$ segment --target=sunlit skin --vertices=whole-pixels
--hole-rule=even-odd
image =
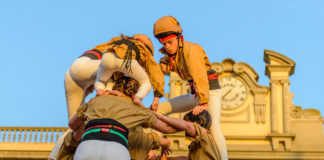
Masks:
[[[162,43],[164,49],[171,55],[175,54],[177,50],[178,46],[178,41],[177,37],[173,37],[175,38],[172,38],[168,40],[161,42],[161,45]]]

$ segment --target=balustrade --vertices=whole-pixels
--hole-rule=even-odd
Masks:
[[[11,143],[55,143],[59,137],[61,135],[62,135],[67,128],[65,127],[0,127],[0,143],[4,142]]]

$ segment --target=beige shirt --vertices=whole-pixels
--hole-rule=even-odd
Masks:
[[[103,95],[93,98],[89,102],[82,105],[78,108],[77,115],[78,117],[87,122],[93,119],[110,118],[115,120],[122,124],[129,129],[129,135],[128,139],[129,143],[129,150],[132,158],[139,160],[145,159],[150,149],[154,149],[160,147],[160,139],[157,133],[144,133],[143,128],[149,127],[153,126],[156,122],[157,118],[147,109],[136,105],[132,103],[131,99],[127,97],[119,97],[111,95]],[[75,150],[79,142],[75,142],[72,137],[72,132],[70,132],[65,138],[58,157],[63,160],[72,160],[74,155]]]
[[[92,98],[89,102],[82,105],[78,108],[77,112],[77,116],[83,120],[87,123],[89,121],[93,119],[97,119],[108,118],[113,119],[124,125],[128,130],[134,129],[139,126],[146,128],[153,126],[156,122],[157,119],[149,109],[141,107],[136,105],[127,97],[119,97],[112,95],[103,95]]]
[[[58,160],[73,160],[73,159],[76,149],[80,142],[75,141],[73,138],[73,133],[70,129],[67,134],[65,138],[64,139],[62,146],[60,149],[57,159]]]
[[[217,147],[216,143],[213,138],[209,131],[197,124],[193,124],[196,130],[197,134],[195,138],[193,138],[193,142],[189,145],[189,160],[199,160],[197,159],[206,160],[219,160],[221,159],[219,151]]]
[[[139,64],[145,69],[148,74],[150,81],[153,86],[153,92],[156,97],[160,97],[164,96],[164,83],[165,85],[164,79],[164,75],[161,70],[159,64],[154,60],[153,56],[147,48],[142,43],[135,40],[131,40],[138,46],[140,53],[140,57],[138,61]],[[117,57],[123,59],[126,53],[127,47],[128,49],[127,45],[123,44],[118,46],[111,45],[112,42],[116,41],[121,39],[121,37],[114,37],[107,43],[101,44],[92,49],[95,49],[101,51],[99,52],[105,53],[109,51],[115,53]],[[132,59],[136,59],[136,55],[135,51],[132,51]]]
[[[154,132],[148,133],[146,133],[144,132],[142,127],[137,127],[136,129],[132,130],[130,130],[129,135],[129,149],[131,157],[131,159],[138,160],[145,160],[147,157],[147,155],[151,149],[158,149],[160,146],[160,138],[158,134]]]
[[[208,103],[209,97],[209,84],[208,80],[207,71],[211,69],[211,65],[207,56],[205,52],[202,47],[198,44],[192,43],[187,41],[183,41],[183,53],[177,53],[173,58],[173,62],[171,65],[171,57],[169,57],[167,52],[164,48],[160,49],[161,54],[162,53],[166,55],[160,59],[160,64],[162,69],[164,73],[168,73],[172,66],[172,71],[174,71],[184,80],[193,80],[195,85],[196,92],[200,100],[199,104],[203,104]]]

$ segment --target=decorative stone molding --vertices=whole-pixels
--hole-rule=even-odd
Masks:
[[[302,107],[300,107],[296,106],[295,108],[294,106],[291,112],[291,117],[294,118],[301,118],[302,116],[303,111],[302,113]]]
[[[254,107],[255,116],[255,120],[257,123],[262,122],[264,123],[265,121],[265,115],[266,105],[264,104],[265,105],[261,104],[255,104]]]
[[[244,107],[239,109],[240,110],[234,111],[222,111],[221,116],[225,118],[220,121],[223,123],[229,123],[233,122],[242,123],[250,122],[251,117],[250,112],[250,110],[248,110],[252,107],[249,105],[248,105]],[[233,117],[239,115],[241,115],[240,118],[234,118],[233,120],[232,116]],[[229,118],[231,119],[228,119]]]
[[[304,109],[303,112],[303,116],[307,119],[320,119],[321,117],[320,111],[316,109]]]
[[[234,73],[239,75],[240,74],[244,72],[248,75],[249,75],[249,77],[255,81],[258,81],[259,76],[255,70],[249,65],[245,63],[240,62],[235,64],[234,63],[233,69]]]
[[[273,151],[291,151],[292,145],[291,141],[295,139],[296,134],[282,134],[276,133],[272,133],[268,135],[271,140],[272,146]],[[281,142],[284,146],[284,148],[280,148],[280,144]]]
[[[282,80],[274,79],[270,80],[269,83],[271,85],[275,85],[273,84],[277,85],[281,85],[282,84]]]
[[[255,88],[250,91],[254,94],[254,104],[255,120],[258,124],[260,122],[265,123],[266,107],[266,100],[265,98],[267,93],[269,92],[269,88]]]
[[[289,76],[293,74],[295,69],[295,65],[296,63],[289,58],[279,53],[269,50],[264,50],[264,62],[267,62],[265,74],[270,78],[271,76],[271,72],[274,71],[288,71],[289,75]]]

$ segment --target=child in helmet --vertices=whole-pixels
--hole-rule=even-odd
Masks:
[[[154,26],[154,35],[160,42],[163,46],[159,51],[166,56],[160,58],[160,65],[164,74],[169,74],[170,71],[176,72],[180,77],[182,79],[188,81],[191,87],[191,93],[174,98],[160,104],[159,105],[157,112],[162,114],[166,114],[182,112],[192,110],[193,114],[197,115],[204,110],[208,110],[212,117],[211,133],[215,139],[221,153],[222,159],[228,159],[225,139],[221,131],[220,126],[221,96],[221,90],[217,73],[212,69],[208,58],[205,52],[201,46],[195,43],[192,43],[184,40],[182,33],[182,29],[178,21],[173,16],[164,16],[157,20]]]

